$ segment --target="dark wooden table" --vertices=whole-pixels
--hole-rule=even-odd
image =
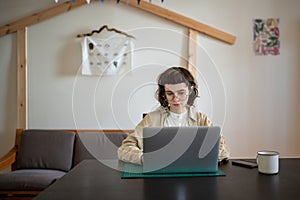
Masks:
[[[196,199],[213,200],[217,199],[232,200],[236,199],[241,200],[268,200],[279,199],[281,200],[300,199],[300,159],[280,159],[280,172],[276,175],[264,175],[258,173],[257,168],[249,169],[237,166],[233,166],[230,162],[219,167],[226,173],[226,176],[218,177],[201,177],[179,178],[161,178],[139,179],[121,179],[121,172],[108,167],[95,160],[85,160],[78,165],[63,177],[38,195],[35,200],[63,200],[70,199],[74,200],[79,199],[94,200],[92,199],[115,200],[144,200],[160,199],[183,200]]]

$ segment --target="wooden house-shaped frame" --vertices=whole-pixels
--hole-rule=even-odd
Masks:
[[[17,88],[18,118],[17,120],[18,128],[27,129],[27,64],[27,27],[69,11],[81,6],[86,5],[86,0],[77,0],[74,4],[70,0],[35,14],[31,15],[0,27],[0,37],[12,33],[17,32],[17,64],[18,68],[17,73]],[[196,51],[197,49],[194,41],[197,41],[198,36],[198,32],[206,35],[231,45],[235,43],[236,38],[235,36],[212,27],[187,17],[153,4],[143,1],[139,4],[135,1],[131,1],[121,0],[120,2],[153,14],[188,28],[189,41],[188,44],[188,63],[187,68],[196,76]]]

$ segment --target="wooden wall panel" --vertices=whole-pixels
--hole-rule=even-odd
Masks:
[[[17,122],[18,128],[27,128],[27,76],[27,28],[25,27],[17,31],[17,68],[18,66],[17,73],[17,88],[18,92],[17,96],[18,108],[18,118]]]

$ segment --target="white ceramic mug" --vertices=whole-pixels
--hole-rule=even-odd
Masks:
[[[258,170],[260,173],[267,174],[277,174],[279,171],[279,153],[275,151],[258,151],[257,154],[257,158]]]

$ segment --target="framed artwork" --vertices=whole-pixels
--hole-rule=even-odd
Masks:
[[[270,18],[266,19],[254,19],[253,22],[253,39],[254,49],[255,55],[279,55],[280,53],[280,42],[279,38],[280,34],[279,29],[279,19],[273,18]]]

